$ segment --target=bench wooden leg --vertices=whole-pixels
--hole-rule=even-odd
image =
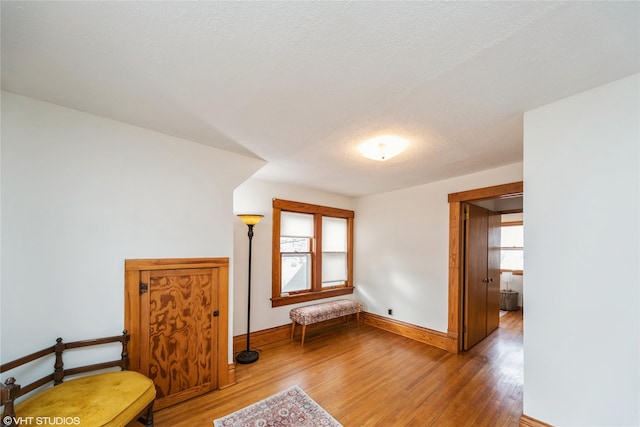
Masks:
[[[305,345],[304,344],[305,335],[306,331],[306,325],[302,325],[302,331],[301,346]]]
[[[153,404],[154,404],[152,401],[152,403],[149,407],[147,414],[146,422],[145,426],[148,427],[154,427],[154,423]]]
[[[357,327],[359,328],[360,318],[360,312],[356,312],[355,314],[356,322]],[[348,324],[348,320],[351,315],[347,315],[343,317],[345,318],[347,324]]]
[[[296,323],[295,321],[292,321],[291,338],[291,342],[293,342],[294,335]]]
[[[146,427],[154,427],[153,404],[154,406],[155,401],[156,400],[152,401],[144,411],[145,415],[137,419],[139,420],[136,420],[141,423]]]

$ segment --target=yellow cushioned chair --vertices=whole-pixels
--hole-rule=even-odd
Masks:
[[[155,386],[151,380],[142,374],[131,371],[123,371],[98,374],[71,380],[38,393],[15,406],[15,411],[21,418],[32,417],[40,421],[37,425],[76,425],[96,427],[118,427],[125,426],[139,415],[154,401],[156,393]]]
[[[129,363],[127,348],[129,336],[125,330],[122,336],[118,336],[64,344],[60,338],[54,346],[2,365],[0,372],[4,372],[52,353],[57,354],[53,373],[24,387],[16,384],[14,378],[9,378],[1,385],[1,403],[5,406],[1,425],[8,426],[15,425],[20,421],[42,426],[61,425],[76,425],[90,427],[124,427],[136,419],[149,427],[153,427],[153,405],[156,394],[155,386],[151,380],[142,374],[127,370]],[[62,352],[66,349],[107,343],[120,341],[123,347],[121,359],[72,369],[63,369]],[[66,375],[73,375],[118,366],[122,371],[93,374],[62,382]],[[52,381],[54,386],[29,396],[23,401],[14,405],[14,400]]]

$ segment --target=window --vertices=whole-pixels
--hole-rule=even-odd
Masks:
[[[313,218],[313,214],[303,214],[287,212],[281,212],[280,252],[281,270],[281,293],[286,294],[303,291],[307,291],[311,289],[311,274],[312,242],[314,230]]]
[[[279,306],[341,295],[353,293],[353,227],[354,211],[283,200],[273,199],[273,239],[272,296],[272,306]]]
[[[501,271],[511,271],[516,274],[523,274],[523,260],[524,256],[523,239],[523,225],[522,221],[515,221],[513,222],[503,222],[501,228],[501,260],[500,265]]]
[[[322,218],[322,288],[345,285],[348,281],[347,253],[347,219],[324,216]]]

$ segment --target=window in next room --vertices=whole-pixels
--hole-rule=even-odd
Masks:
[[[518,214],[502,215],[501,234],[501,271],[510,271],[514,274],[523,274],[524,254],[523,229],[522,213]]]

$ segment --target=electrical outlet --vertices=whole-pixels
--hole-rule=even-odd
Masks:
[[[388,309],[388,313],[389,315],[393,315],[393,310],[392,309]]]

